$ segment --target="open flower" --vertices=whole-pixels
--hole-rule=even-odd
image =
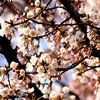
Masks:
[[[57,92],[56,91],[52,91],[50,94],[50,98],[56,98],[57,96]]]
[[[63,92],[64,93],[68,93],[70,91],[69,87],[65,86],[65,88],[64,86],[62,90]]]
[[[40,74],[44,73],[44,67],[43,66],[39,66],[37,69],[37,72]]]
[[[33,87],[31,88],[30,88],[25,92],[31,93],[35,90],[34,89]]]
[[[33,11],[29,11],[27,14],[27,18],[33,18],[34,16],[34,15]]]
[[[17,63],[13,61],[12,61],[10,65],[10,67],[14,70],[17,68],[18,64],[19,63]]]
[[[35,65],[37,60],[36,56],[31,56],[30,63],[31,61],[32,65]]]
[[[57,71],[53,68],[50,68],[48,71],[48,75],[53,76],[56,72]]]
[[[8,95],[9,91],[10,90],[6,87],[0,90],[0,95],[3,95],[1,96],[6,97]]]
[[[26,65],[27,70],[28,72],[32,72],[33,71],[33,67],[31,63],[29,61]]]
[[[20,72],[21,77],[22,76],[25,75],[25,70],[21,69]]]

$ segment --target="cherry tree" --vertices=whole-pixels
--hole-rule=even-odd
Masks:
[[[0,66],[0,100],[100,100],[100,14],[99,10],[100,10],[99,6],[94,3],[94,4],[89,5],[89,0],[1,0],[0,3],[0,52],[5,58],[7,62],[4,66]],[[66,78],[66,72],[71,71],[72,77],[72,81],[67,84],[62,82],[63,79]],[[61,85],[61,90],[60,92],[53,89],[53,84],[55,81]],[[40,49],[44,46],[44,50]],[[71,78],[70,74],[68,78]],[[54,86],[57,89],[56,85]],[[96,6],[92,7],[89,6]],[[2,58],[1,61],[2,63]]]

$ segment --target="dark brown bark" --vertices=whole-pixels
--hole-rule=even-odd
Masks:
[[[76,22],[77,23],[82,23],[78,25],[82,32],[84,32],[85,36],[85,42],[84,43],[88,45],[89,45],[89,40],[86,35],[87,35],[87,28],[81,20],[80,18],[80,14],[75,10],[73,8],[71,4],[71,1],[69,0],[60,0],[60,2],[64,5],[65,9],[69,12],[71,18],[73,18]]]
[[[14,61],[18,63],[19,64],[18,68],[21,69],[25,69],[25,65],[22,65],[19,61],[17,57],[17,49],[12,49],[11,45],[10,44],[10,40],[9,40],[5,37],[1,37],[0,35],[0,53],[4,55],[9,65],[10,65],[11,62]],[[34,87],[34,93],[36,97],[37,98],[41,97],[43,94],[37,87],[35,84],[31,83],[29,85],[30,89],[32,87]],[[47,99],[41,98],[43,99],[39,99],[42,100],[49,100]]]

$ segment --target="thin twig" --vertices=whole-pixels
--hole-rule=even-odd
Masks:
[[[42,13],[44,13],[42,12],[46,10],[46,9],[52,1],[53,0],[50,0],[42,11],[35,16],[34,19],[40,15]]]
[[[98,68],[100,67],[100,65],[96,66],[86,66],[90,68],[88,69],[86,69],[86,70],[79,73],[77,74],[80,75],[81,75],[86,72],[93,69]]]
[[[2,4],[0,6],[1,7],[6,4],[7,0],[4,0]]]
[[[33,38],[33,39],[37,39],[45,37],[51,34],[55,31],[61,26],[62,26],[63,23],[70,19],[71,18],[68,18],[66,19],[59,24],[52,32],[50,32],[47,34],[34,37]]]
[[[4,11],[6,6],[4,6],[2,11],[0,13],[0,17]]]
[[[76,22],[77,23],[83,23],[82,25],[80,24],[78,25],[82,32],[84,32],[85,36],[85,41],[88,46],[89,44],[89,39],[87,37],[87,28],[84,24],[81,20],[80,15],[77,10],[76,12],[73,8],[75,8],[71,5],[71,1],[69,0],[60,0],[60,1],[64,6],[69,13],[71,18],[72,17]]]
[[[13,8],[16,13],[20,14],[20,11],[11,3],[13,2],[7,1],[7,5],[8,5],[12,8]]]
[[[56,71],[64,71],[62,72],[57,76],[50,76],[53,77],[59,77],[64,73],[69,70],[73,69],[74,68],[82,62],[87,58],[89,57],[86,57],[81,60],[77,62],[76,62],[67,68],[56,68]]]
[[[8,81],[10,88],[12,88],[10,83],[9,76],[9,71],[8,74]]]
[[[44,11],[46,11],[56,9],[61,8],[65,10],[67,10],[63,7],[57,6],[55,7],[49,8]]]
[[[38,72],[26,72],[26,74],[38,74]]]

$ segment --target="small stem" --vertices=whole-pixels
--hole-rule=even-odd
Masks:
[[[9,76],[9,71],[8,74],[8,81],[10,88],[12,88],[10,83]]]
[[[56,7],[46,9],[45,11],[51,10],[59,8],[61,8],[65,10],[67,10],[63,7],[56,6]]]
[[[38,74],[38,72],[26,72],[26,74]]]

